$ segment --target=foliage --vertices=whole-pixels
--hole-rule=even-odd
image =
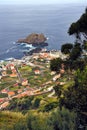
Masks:
[[[8,121],[10,119],[10,122],[8,122],[7,128],[6,126],[5,128],[6,124],[6,123],[5,121],[4,123],[5,119],[3,122],[3,124],[5,124],[2,128],[2,123],[1,125],[2,120],[1,119],[3,118],[0,118],[0,124],[2,129],[5,130],[77,130],[75,129],[76,125],[76,117],[77,117],[75,113],[74,112],[70,112],[70,111],[64,108],[63,107],[61,111],[58,107],[58,109],[56,109],[50,113],[43,113],[41,112],[39,113],[35,111],[31,111],[27,114],[25,116],[21,115],[18,113],[16,113],[16,116],[12,116],[15,115],[13,112],[9,112],[9,116],[9,117],[13,117],[11,118],[9,118]],[[8,116],[4,115],[4,116],[3,119],[7,118],[6,119],[7,119]],[[2,114],[1,112],[0,115]],[[9,126],[10,123],[10,127]],[[4,111],[3,113],[4,114]]]
[[[63,62],[61,58],[58,58],[51,60],[50,65],[50,69],[53,71],[59,71],[61,67],[62,62]]]
[[[30,109],[32,106],[32,104],[33,96],[31,97],[26,97],[18,99],[16,99],[16,98],[10,101],[10,105],[8,107],[9,110],[14,110],[21,111]]]
[[[40,104],[41,98],[36,98],[33,105],[34,108],[38,108]]]
[[[82,52],[82,48],[80,43],[75,43],[73,48],[72,49],[71,53],[70,54],[70,60],[75,60],[79,57],[80,57]]]
[[[46,104],[44,107],[43,112],[48,112],[54,108],[55,108],[59,105],[58,104],[57,102],[53,102]]]
[[[72,23],[70,27],[68,32],[70,35],[75,34],[75,35],[77,39],[81,39],[81,36],[82,34],[84,38],[87,39],[87,10],[86,8],[85,13],[83,13],[81,17],[78,19],[80,20],[78,20],[74,23]]]
[[[50,114],[46,113],[45,112],[43,116],[43,113],[39,113],[35,114],[29,113],[27,117],[27,125],[30,130],[50,130],[48,129],[53,130],[75,130],[76,128],[76,117],[77,117],[75,113],[73,112],[68,112],[70,111],[64,108],[61,109],[63,110],[58,109],[54,111]]]
[[[70,53],[72,48],[73,48],[73,44],[67,43],[65,45],[64,43],[61,47],[61,52],[65,54],[69,54]]]
[[[62,89],[61,85],[57,85],[53,87],[55,88],[54,89],[56,94],[58,98],[60,97],[62,93]]]
[[[83,49],[87,51],[87,41],[84,40],[83,43]]]
[[[9,111],[11,112],[7,111],[1,111],[0,114],[0,129],[3,130],[13,130],[13,126],[18,122],[19,122],[21,119],[23,124],[24,123],[25,117],[25,116],[18,112],[16,113],[17,112],[13,112]]]
[[[30,130],[50,130],[48,129],[53,130],[52,125],[51,126],[48,122],[48,115],[47,117],[45,113],[43,116],[43,113],[39,113],[35,114],[29,113],[27,117],[27,126],[29,129]]]
[[[71,87],[70,86],[66,92],[65,90],[64,97],[60,99],[60,103],[70,109],[75,109],[77,111],[81,111],[79,112],[83,111],[87,111],[86,107],[87,109],[87,67],[82,71],[78,70],[76,74],[75,81],[75,85]]]
[[[8,96],[8,94],[6,93],[0,93],[0,98],[3,98]]]
[[[50,124],[51,122],[54,128],[54,130],[76,130],[76,119],[77,115],[73,112],[71,112],[68,110],[64,108],[62,108],[62,110],[59,109],[54,112],[52,112],[52,113],[49,119],[50,119]]]
[[[65,66],[65,70],[69,70],[70,68],[71,72],[73,70],[77,70],[79,68],[81,70],[83,70],[86,64],[84,59],[79,59],[77,60],[73,60],[75,61],[68,60],[64,61]]]
[[[16,130],[27,130],[27,126],[26,126],[25,122],[23,122],[22,120],[18,122],[13,126],[13,128],[11,129]]]

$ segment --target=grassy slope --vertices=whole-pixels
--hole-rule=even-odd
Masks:
[[[4,129],[8,130],[12,129],[13,124],[14,124],[20,120],[23,120],[24,122],[25,116],[18,112],[16,114],[16,112],[2,111],[0,113],[0,130],[4,130]]]

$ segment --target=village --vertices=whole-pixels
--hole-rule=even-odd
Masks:
[[[49,97],[55,94],[55,92],[53,88],[58,82],[57,79],[59,79],[64,72],[65,72],[64,67],[61,68],[60,73],[56,73],[55,71],[51,71],[50,68],[50,60],[54,59],[55,58],[62,57],[60,58],[65,59],[67,56],[61,53],[61,51],[55,51],[55,50],[48,52],[44,49],[39,53],[34,53],[33,55],[29,56],[25,56],[21,59],[14,59],[7,61],[0,62],[0,108],[1,110],[5,108],[9,105],[9,101],[13,99],[14,98],[19,98],[27,96],[34,96],[41,95],[47,93],[48,93],[48,97]],[[64,84],[64,82],[60,82],[60,84]]]

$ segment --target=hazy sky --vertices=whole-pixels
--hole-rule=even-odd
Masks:
[[[0,4],[50,4],[63,3],[87,3],[87,0],[0,0]]]

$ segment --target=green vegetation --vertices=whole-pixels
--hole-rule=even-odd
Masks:
[[[8,96],[8,94],[2,93],[0,94],[0,98],[3,98]]]
[[[65,54],[69,54],[70,53],[72,48],[73,48],[73,44],[67,43],[65,45],[64,43],[61,47],[61,52]]]
[[[74,23],[72,23],[69,29],[69,33],[70,35],[75,34],[75,35],[77,39],[81,39],[81,34],[86,40],[87,38],[87,9],[86,9],[84,14],[82,14],[82,16],[78,19],[80,20],[78,20]]]
[[[75,78],[75,84],[71,87],[67,88],[69,89],[65,91],[63,95],[64,95],[63,98],[60,99],[60,103],[63,103],[61,104],[65,106],[69,109],[73,109],[77,111],[78,113],[78,111],[83,112],[87,111],[86,109],[87,107],[87,80],[86,82],[87,78],[87,66],[82,72],[79,70],[77,70]]]
[[[41,96],[37,96],[35,97],[33,96],[29,97],[27,96],[19,99],[15,98],[12,100],[10,102],[9,106],[7,108],[8,110],[17,111],[15,112],[19,111],[23,113],[26,113],[30,110],[35,110],[41,112],[39,111],[46,112],[52,110],[58,106],[58,102],[56,97],[48,98],[47,95],[43,96],[45,95]]]
[[[76,124],[76,119],[77,117],[75,113],[74,112],[70,112],[70,111],[64,108],[63,107],[61,111],[58,107],[58,109],[56,109],[50,113],[44,113],[44,115],[41,111],[40,113],[32,111],[29,112],[25,115],[19,114],[21,113],[7,112],[0,112],[0,118],[1,116],[0,120],[1,118],[0,125],[1,127],[0,128],[3,130],[50,130],[48,129],[53,130],[75,130]],[[6,121],[5,123],[4,125],[4,121]],[[5,117],[7,118],[4,118]]]
[[[59,71],[61,67],[61,65],[63,62],[61,58],[58,58],[51,60],[50,65],[50,69],[53,71]]]
[[[33,97],[26,97],[22,98],[19,99],[15,98],[14,99],[10,101],[10,104],[7,109],[9,110],[22,111],[31,109],[32,105],[32,103]]]
[[[17,113],[15,112],[3,111],[1,112],[0,113],[0,130],[13,130],[13,126],[18,122],[22,120],[22,123],[25,122],[25,116],[18,112]]]

